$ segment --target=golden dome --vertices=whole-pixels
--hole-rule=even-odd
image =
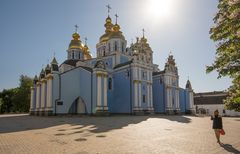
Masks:
[[[113,27],[113,30],[109,36],[109,39],[114,38],[120,38],[124,40],[125,38],[122,34],[122,32],[120,30],[120,26],[117,24],[116,23]]]
[[[113,31],[116,32],[118,32],[120,30],[120,26],[117,24],[116,23],[113,27]]]
[[[80,40],[80,35],[76,32],[72,34],[73,39],[76,40]]]
[[[109,35],[109,39],[114,38],[119,38],[124,40],[125,38],[122,34],[122,32],[120,31],[116,32],[112,32],[110,36]]]
[[[105,21],[107,22],[105,23],[111,23],[112,21],[110,17],[108,16]]]
[[[85,44],[83,47],[83,53],[85,54],[89,53],[89,49],[87,45]]]
[[[76,32],[72,34],[72,38],[73,38],[70,43],[69,45],[69,49],[82,49],[83,46],[80,40],[80,35]]]
[[[108,33],[103,34],[100,38],[100,42],[105,42],[109,40],[109,36],[111,33],[110,32]]]
[[[144,37],[142,37],[141,40],[143,43],[147,43],[147,39]]]
[[[105,30],[105,34],[102,35],[99,40],[101,42],[105,42],[109,40],[109,35],[111,34],[113,25],[112,22],[111,18],[108,16],[105,21],[107,22],[104,24],[104,25],[106,29]]]

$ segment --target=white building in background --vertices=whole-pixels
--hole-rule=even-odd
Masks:
[[[195,93],[194,98],[194,103],[196,107],[197,113],[202,113],[208,115],[213,115],[214,111],[217,110],[218,110],[220,115],[225,116],[240,116],[240,112],[237,112],[233,110],[229,110],[225,109],[224,103],[223,100],[227,97],[227,93],[222,91],[215,91],[213,92],[207,92],[199,93]]]

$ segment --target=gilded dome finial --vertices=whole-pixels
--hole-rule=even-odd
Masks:
[[[88,49],[87,43],[87,39],[88,40],[86,36],[84,39],[85,42],[84,45],[85,43],[84,47],[85,51],[88,51],[89,47]]]
[[[75,28],[75,32],[76,34],[79,27],[76,23]]]
[[[144,28],[142,29],[143,37],[142,36],[141,40],[143,43],[147,43],[147,39],[145,37],[145,29]]]
[[[109,18],[110,10],[111,9],[112,9],[109,4],[107,5],[106,6],[108,10],[108,16]]]
[[[145,29],[144,28],[142,29],[143,35],[143,39],[145,37],[144,33],[145,35]]]
[[[80,35],[78,34],[78,30],[79,26],[77,24],[73,27],[75,27],[75,31],[72,36],[74,40],[80,40]]]
[[[82,49],[83,45],[81,43],[80,36],[77,31],[78,31],[78,27],[79,29],[78,25],[73,26],[75,27],[75,31],[72,35],[72,39],[69,45],[69,49],[77,49],[75,48],[79,49]]]
[[[120,27],[117,23],[117,18],[120,17],[116,14],[115,13],[116,21],[116,22],[114,26],[113,27],[113,31],[115,32],[119,32],[120,28]]]
[[[116,19],[116,23],[114,24],[117,24],[117,18],[119,17],[116,13],[115,15]]]
[[[87,37],[84,38],[85,44],[86,46],[87,44],[87,39],[88,41]]]

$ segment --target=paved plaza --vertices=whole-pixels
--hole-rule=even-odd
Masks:
[[[120,153],[127,154],[157,154],[161,153],[166,154],[171,154],[176,153],[180,154],[197,153],[201,154],[228,153],[240,153],[240,118],[223,118],[223,123],[226,135],[221,138],[223,144],[220,146],[216,141],[213,130],[211,128],[211,121],[209,117],[175,116],[164,116],[160,115],[148,116],[116,116],[104,117],[72,116],[40,117],[23,114],[17,115],[0,115],[0,154],[10,154],[14,153],[19,154],[24,153],[35,154],[33,153],[53,154],[57,153],[62,154],[109,154],[107,153],[116,154]]]

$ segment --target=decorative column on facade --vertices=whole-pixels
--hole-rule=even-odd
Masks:
[[[46,79],[42,79],[41,82],[42,83],[41,86],[41,111],[44,112],[45,107],[45,103],[46,97],[45,99],[46,95]]]
[[[36,93],[36,114],[38,114],[41,106],[41,82],[37,82],[37,86],[36,90],[37,88]]]
[[[96,74],[96,79],[97,93],[96,93],[97,95],[96,112],[100,112],[103,113],[103,112],[107,113],[108,111],[107,94],[107,72],[99,71],[97,71]]]
[[[138,110],[138,81],[136,80],[134,80],[134,110],[133,108],[134,111]]]
[[[133,66],[133,84],[134,90],[133,88],[134,92],[134,105],[133,110],[134,112],[138,110],[138,79],[137,81],[138,77],[138,73],[137,68],[136,66]]]
[[[108,110],[107,99],[107,76],[108,78],[107,74],[103,74],[104,82],[104,95],[103,93],[104,97],[104,110]]]
[[[52,97],[53,93],[53,88],[52,90],[53,86],[53,76],[52,74],[48,74],[47,77],[47,84],[46,82],[47,86],[47,90],[46,97],[47,98],[46,103],[46,110],[45,110],[47,115],[48,115],[52,114],[53,110],[53,95]]]
[[[193,106],[194,103],[192,102],[194,102],[193,97],[193,91],[189,91],[189,99],[190,105],[190,109],[191,109],[195,108]]]
[[[93,73],[96,78],[94,79],[96,82],[96,83],[93,88],[94,89],[96,89],[96,104],[95,108],[96,114],[109,114],[108,111],[107,94],[107,82],[108,74],[106,70],[105,63],[103,61],[99,60],[100,61],[97,61],[93,70]]]
[[[102,93],[102,89],[101,91],[102,87],[101,84],[102,86],[102,82],[101,77],[102,79],[101,75],[102,77],[101,73],[97,73],[97,110],[103,109],[102,108],[102,97],[101,99]]]
[[[187,112],[192,113],[190,114],[195,114],[196,113],[194,105],[193,90],[190,82],[188,79],[186,86],[186,91],[188,94],[188,98],[185,98],[189,100],[186,102],[190,103],[186,105],[187,107]]]
[[[175,96],[176,108],[175,106],[176,113],[180,113],[180,109],[179,98],[179,88],[177,87],[175,91]]]
[[[168,84],[166,87],[167,92],[166,96],[167,95],[166,110],[167,115],[168,114],[172,114],[172,106],[173,108],[172,103],[172,91],[170,86]]]
[[[138,109],[141,110],[142,97],[141,88],[142,88],[141,85],[142,85],[140,80],[138,83],[138,92],[139,96],[138,100],[139,98],[138,105]]]
[[[33,114],[35,110],[36,106],[36,93],[35,95],[36,91],[35,84],[32,88],[31,86],[31,94],[30,107],[30,114]]]
[[[138,68],[138,109],[139,111],[142,110],[142,90],[141,92],[142,88],[142,84],[141,79],[142,77],[141,72],[141,68]]]
[[[149,111],[151,107],[150,96],[150,84],[151,83],[147,82],[147,103],[148,109]]]

